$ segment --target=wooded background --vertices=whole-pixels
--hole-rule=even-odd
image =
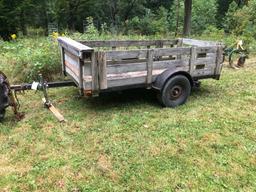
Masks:
[[[107,32],[115,34],[140,34],[144,35],[165,34],[187,35],[194,34],[200,34],[206,30],[222,30],[226,33],[234,33],[238,35],[243,35],[255,38],[256,34],[255,28],[256,16],[254,12],[256,9],[256,0],[192,0],[163,0],[91,0],[0,0],[0,34],[3,39],[8,40],[11,34],[28,35],[32,34],[37,28],[36,33],[47,34],[47,30],[49,23],[55,23],[58,27],[59,31],[76,31],[83,32],[88,22],[92,21],[99,32]]]

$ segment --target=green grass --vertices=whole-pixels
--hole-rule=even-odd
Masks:
[[[31,91],[20,95],[21,109],[27,116],[20,122],[15,121],[11,109],[8,109],[6,119],[0,126],[0,191],[200,191],[256,191],[256,185],[256,68],[256,63],[251,59],[244,69],[235,70],[225,67],[220,81],[210,80],[202,80],[202,87],[198,90],[194,90],[187,103],[175,109],[163,108],[159,106],[154,93],[148,90],[134,90],[105,94],[100,97],[88,99],[78,97],[78,90],[74,88],[65,88],[48,90],[50,97],[56,107],[60,110],[67,120],[64,124],[58,123],[54,116],[46,109],[42,107],[41,98],[43,94]]]

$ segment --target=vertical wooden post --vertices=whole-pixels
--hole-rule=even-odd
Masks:
[[[216,52],[216,61],[215,72],[214,76],[215,75],[218,80],[219,78],[222,66],[223,55],[221,51],[221,47],[219,46],[218,45]]]
[[[147,51],[147,83],[149,89],[151,86],[152,81],[153,65],[154,49],[151,49]]]
[[[182,47],[183,45],[183,39],[181,38],[179,38],[177,43],[177,47]],[[177,59],[181,59],[182,58],[181,55],[177,55]]]
[[[97,96],[99,91],[98,73],[98,69],[96,57],[96,53],[93,51],[91,54],[91,62],[92,78],[92,92],[93,96]]]
[[[100,90],[105,89],[107,89],[107,68],[106,53],[104,52],[98,52],[98,60],[99,76],[99,84]]]
[[[83,79],[83,72],[84,60],[80,59],[79,60],[79,81],[80,95],[83,96],[84,96],[84,92]]]
[[[62,47],[60,47],[61,55],[62,70],[62,74],[65,76],[66,76],[66,72],[65,61],[65,49]]]
[[[161,40],[157,40],[159,41],[156,41],[156,48],[163,48],[163,42]],[[161,60],[162,58],[162,56],[160,56],[156,57],[157,60]]]
[[[191,48],[190,61],[189,65],[190,63],[189,68],[189,72],[192,76],[194,73],[195,69],[194,65],[196,60],[197,55],[196,52],[196,47],[194,46],[192,47]]]

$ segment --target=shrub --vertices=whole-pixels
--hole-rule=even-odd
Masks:
[[[59,57],[58,47],[56,42],[52,42],[49,38],[39,38],[37,39],[20,39],[14,42],[5,42],[1,44],[2,56],[7,59],[3,61],[2,60],[1,64],[1,70],[8,71],[7,73],[11,75],[14,82],[29,82],[37,79],[39,73],[42,73],[45,78],[49,80],[54,79],[55,75],[60,73],[61,69],[60,60],[59,62],[60,55]]]

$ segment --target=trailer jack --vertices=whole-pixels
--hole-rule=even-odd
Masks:
[[[50,88],[64,87],[71,86],[76,86],[76,84],[72,81],[49,82],[46,82],[41,74],[39,76],[39,82],[27,83],[26,83],[19,85],[10,85],[6,75],[2,72],[0,70],[0,121],[4,120],[5,112],[7,107],[12,107],[15,116],[17,120],[21,120],[24,116],[24,113],[19,112],[20,104],[17,95],[18,92],[23,92],[27,90],[43,91],[43,99],[44,106],[50,110],[60,122],[64,122],[65,120],[63,116],[61,114],[53,105],[50,101],[49,99],[47,90]]]

